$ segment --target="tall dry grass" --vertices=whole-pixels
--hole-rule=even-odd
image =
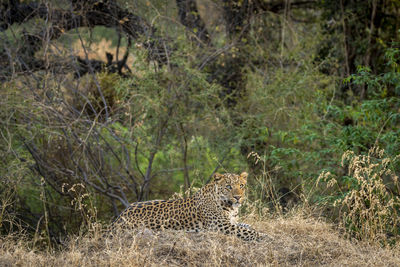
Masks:
[[[155,266],[291,266],[314,266],[318,265],[337,266],[400,266],[400,248],[385,249],[360,242],[353,243],[343,238],[340,233],[332,229],[332,226],[320,220],[305,217],[299,213],[286,219],[282,217],[272,220],[265,220],[257,221],[245,220],[259,230],[268,233],[271,239],[264,242],[245,242],[236,238],[212,232],[196,233],[188,233],[181,231],[173,231],[153,232],[149,230],[143,230],[136,234],[122,233],[109,237],[102,237],[100,230],[90,232],[86,235],[81,237],[72,237],[63,244],[61,250],[40,251],[35,249],[29,240],[17,236],[1,237],[0,242],[0,266]]]
[[[348,151],[343,154],[341,164],[343,168],[347,168],[347,184],[348,190],[344,191],[343,186],[338,185],[338,178],[329,173],[323,172],[320,176],[318,180],[322,179],[327,180],[327,187],[337,189],[340,193],[340,197],[335,200],[334,207],[338,208],[342,226],[349,237],[353,237],[360,240],[364,240],[374,244],[389,245],[399,242],[400,226],[400,219],[398,213],[400,209],[400,186],[396,172],[394,170],[395,165],[400,158],[400,154],[392,158],[385,155],[385,151],[377,147],[372,147],[366,155],[357,155],[352,151]]]

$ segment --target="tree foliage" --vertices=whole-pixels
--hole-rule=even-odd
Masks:
[[[22,228],[31,233],[40,234],[46,242],[59,242],[60,236],[87,228],[92,220],[108,222],[131,202],[157,198],[166,198],[180,190],[189,193],[192,187],[202,186],[217,171],[239,172],[246,168],[251,174],[249,199],[261,199],[261,206],[285,205],[290,201],[324,204],[333,194],[315,186],[321,171],[330,171],[342,191],[354,189],[359,185],[347,177],[347,165],[340,166],[341,155],[348,150],[365,155],[374,145],[383,148],[388,157],[395,158],[399,150],[399,16],[400,2],[373,0],[365,2],[352,0],[330,1],[297,0],[287,1],[213,1],[209,0],[145,1],[26,1],[10,0],[2,2],[0,10],[0,78],[1,82],[0,135],[0,200],[0,228],[2,232],[11,232]],[[388,197],[398,194],[393,183],[388,183]],[[399,166],[393,166],[393,171],[398,172]]]

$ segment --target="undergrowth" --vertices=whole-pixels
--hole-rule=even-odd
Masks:
[[[334,202],[324,203],[325,207],[332,205],[338,209],[342,223],[339,227],[329,223],[314,211],[322,207],[312,206],[306,199],[306,195],[299,196],[303,201],[297,202],[289,208],[284,206],[282,200],[286,196],[276,194],[267,171],[255,177],[254,190],[249,190],[249,198],[244,206],[241,216],[242,221],[250,224],[258,231],[267,233],[270,239],[259,242],[246,242],[234,237],[212,232],[190,233],[183,231],[154,231],[147,229],[140,229],[136,232],[118,231],[109,236],[108,223],[101,223],[96,217],[96,210],[91,201],[90,195],[80,183],[64,189],[77,194],[72,203],[73,208],[87,218],[80,233],[76,235],[69,235],[55,246],[46,242],[46,233],[37,233],[34,238],[23,232],[2,236],[0,240],[0,266],[26,265],[35,266],[39,265],[54,266],[61,264],[67,266],[102,266],[106,265],[135,266],[179,266],[183,265],[204,266],[246,266],[250,265],[299,266],[321,265],[386,266],[400,265],[400,247],[397,241],[399,199],[391,190],[399,190],[398,179],[392,168],[400,157],[388,158],[382,149],[372,148],[367,155],[357,155],[350,151],[343,154],[342,165],[348,169],[347,178],[353,179],[354,185],[346,192],[338,184],[338,178],[327,172],[321,174],[314,189],[324,185],[333,192],[337,192]],[[265,165],[263,158],[253,152],[249,157],[253,157],[258,164]],[[182,190],[173,197],[181,197],[190,193]],[[388,188],[389,179],[394,187]],[[265,201],[259,201],[263,196]],[[342,236],[343,231],[348,235]]]

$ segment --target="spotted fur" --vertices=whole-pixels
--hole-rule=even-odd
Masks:
[[[252,229],[249,225],[237,222],[238,214],[238,210],[243,201],[248,174],[244,172],[239,175],[230,173],[222,174],[215,174],[212,181],[200,189],[194,196],[185,199],[167,200],[157,200],[133,203],[125,211],[124,210],[113,224],[113,226],[133,227],[131,228],[144,227],[154,229],[168,229],[192,231],[200,231],[207,230],[218,231],[230,235],[234,235],[245,240],[259,240],[267,235],[259,233]]]

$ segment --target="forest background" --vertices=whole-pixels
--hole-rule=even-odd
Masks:
[[[400,126],[400,0],[348,0],[326,1],[302,0],[256,0],[96,1],[29,1],[7,0],[0,5],[0,234],[5,235],[23,232],[45,246],[57,246],[69,235],[83,233],[96,221],[106,226],[133,201],[170,198],[174,193],[189,195],[207,182],[215,172],[249,172],[248,203],[242,213],[253,209],[261,216],[282,215],[300,206],[314,216],[320,216],[344,229],[347,237],[390,246],[398,243],[400,227],[398,216],[400,205],[399,170]]]

